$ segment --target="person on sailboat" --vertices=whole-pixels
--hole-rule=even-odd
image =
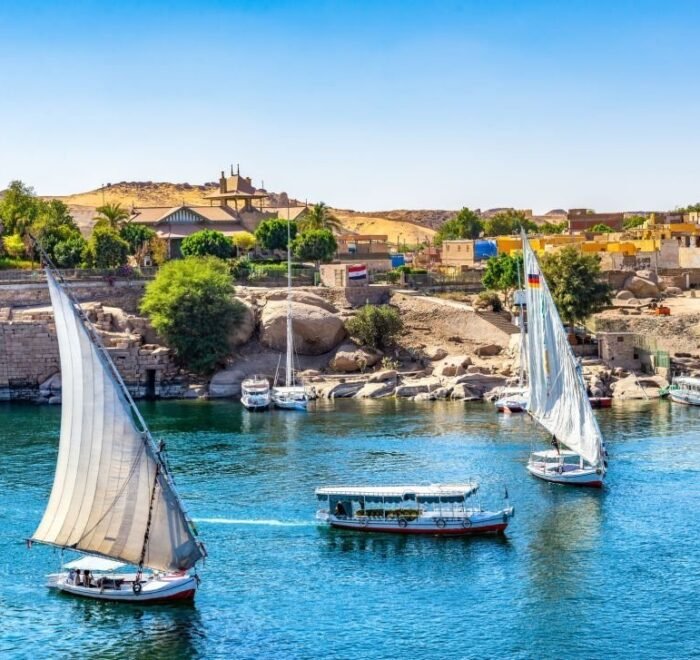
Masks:
[[[553,433],[551,441],[551,445],[555,448],[558,454],[560,454],[560,450],[559,443],[556,437]]]

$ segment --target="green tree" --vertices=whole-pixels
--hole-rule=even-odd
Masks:
[[[234,298],[234,290],[226,262],[214,257],[191,257],[183,260],[170,261],[161,268],[156,277],[148,286],[141,304],[141,311],[147,315],[156,331],[174,348],[179,359],[189,368],[200,373],[210,373],[229,353],[229,337],[244,320],[245,306]]]
[[[128,220],[130,216],[129,212],[118,203],[108,203],[96,208],[98,215],[94,218],[99,225],[105,225],[114,230],[119,230],[122,225]]]
[[[141,251],[156,235],[155,231],[144,225],[133,223],[126,223],[119,230],[119,236],[129,244],[129,253],[134,256]]]
[[[319,202],[310,208],[300,221],[301,231],[327,229],[332,231],[339,232],[342,228],[340,221],[333,215],[329,207],[323,202]]]
[[[87,247],[87,242],[79,233],[55,244],[53,251],[53,260],[56,266],[60,268],[76,268],[82,263]]]
[[[346,321],[346,328],[351,337],[363,345],[376,349],[384,349],[393,345],[397,336],[403,328],[402,320],[397,309],[389,305],[378,306],[367,304],[356,313],[356,315]]]
[[[4,234],[19,234],[23,237],[27,230],[38,214],[38,204],[39,200],[36,196],[33,188],[18,180],[13,180],[0,198],[0,220],[2,224],[2,230]]]
[[[240,251],[246,252],[246,253],[253,249],[256,243],[256,239],[254,235],[246,231],[240,231],[242,232],[237,232],[233,235],[232,240],[233,244],[237,251],[237,255],[240,256]]]
[[[587,255],[580,252],[576,247],[569,246],[555,253],[545,254],[541,261],[542,270],[561,316],[572,328],[577,321],[583,321],[592,314],[600,310],[611,302],[611,293],[609,285],[601,279],[600,260],[597,255]]]
[[[486,267],[482,279],[482,283],[486,289],[503,292],[507,302],[513,290],[517,288],[519,282],[518,278],[523,269],[523,258],[521,253],[513,256],[507,253],[502,253],[497,256],[489,258],[486,263]]]
[[[518,233],[522,227],[528,233],[536,232],[539,228],[535,223],[528,219],[523,211],[511,210],[495,214],[495,215],[484,222],[484,232],[486,236],[503,236]]]
[[[257,243],[267,250],[286,250],[288,242],[288,225],[287,221],[272,218],[261,222],[255,231],[255,236]],[[290,223],[289,229],[291,241],[295,239],[297,232],[297,227],[295,223]]]
[[[697,204],[691,204],[685,207],[677,208],[678,212],[684,213],[693,212],[700,212],[700,203],[695,203]]]
[[[8,256],[14,259],[20,259],[26,257],[26,246],[20,234],[11,234],[6,236],[2,239],[2,243],[4,250]]]
[[[568,222],[564,221],[560,223],[551,223],[545,220],[538,228],[539,232],[545,235],[562,234],[568,230]]]
[[[305,261],[314,261],[317,266],[321,262],[325,262],[331,260],[337,251],[338,248],[336,240],[331,230],[325,229],[303,231],[292,243],[291,248],[296,258]]]
[[[70,214],[68,206],[60,200],[37,200],[37,213],[28,231],[47,253],[51,259],[55,260],[54,248],[57,244],[79,236],[80,232],[77,225]]]
[[[647,222],[647,217],[636,215],[626,218],[623,222],[623,229],[628,230],[634,229],[642,226]]]
[[[119,235],[116,231],[105,226],[95,228],[86,248],[85,255],[86,261],[89,266],[101,269],[105,269],[116,268],[127,263],[129,251],[129,244],[123,239]]]
[[[609,226],[603,223],[599,223],[590,228],[590,232],[595,233],[613,233],[615,230]]]
[[[218,231],[206,229],[197,232],[187,237],[182,241],[181,250],[184,257],[191,257],[214,256],[223,259],[227,259],[233,257],[233,246],[231,240],[222,233]]]
[[[434,239],[434,244],[437,246],[441,245],[444,240],[467,239],[474,239],[479,237],[484,228],[482,222],[477,214],[470,209],[465,207],[453,218],[447,220],[440,226]]]

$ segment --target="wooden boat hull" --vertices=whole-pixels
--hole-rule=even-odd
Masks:
[[[120,602],[138,604],[160,604],[193,600],[197,589],[197,579],[193,576],[165,576],[143,581],[140,594],[134,593],[132,586],[133,580],[124,582],[121,589],[89,587],[68,583],[68,574],[62,574],[49,576],[48,587],[65,594],[89,599],[113,602]]]
[[[530,473],[534,476],[545,481],[565,485],[599,488],[603,487],[603,475],[595,468],[577,468],[574,466],[566,466],[565,470],[559,471],[558,466],[551,464],[538,463],[528,463],[527,468]]]
[[[507,527],[513,512],[512,507],[496,513],[479,514],[469,517],[455,517],[447,516],[440,518],[419,518],[414,520],[402,519],[362,519],[352,518],[344,519],[334,516],[329,516],[326,520],[332,528],[364,532],[418,535],[447,536],[470,536],[482,534],[503,533]]]
[[[612,403],[612,397],[590,397],[589,401],[592,408],[607,408],[611,407]]]

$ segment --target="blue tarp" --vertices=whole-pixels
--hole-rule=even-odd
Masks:
[[[484,260],[497,255],[497,244],[495,240],[477,239],[475,242],[475,260]]]
[[[397,267],[405,265],[405,259],[403,254],[397,254],[395,255],[391,255],[391,264],[392,268],[397,268]]]

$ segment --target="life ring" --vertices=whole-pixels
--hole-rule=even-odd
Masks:
[[[366,517],[361,520],[361,523],[363,527],[369,526],[368,525],[369,521],[370,520]]]
[[[435,520],[435,523],[438,528],[443,529],[446,525],[446,520],[443,518],[439,518]]]
[[[462,522],[462,526],[465,528],[470,528],[472,525],[470,518],[463,518]]]
[[[140,594],[142,590],[142,586],[141,582],[137,579],[132,584],[132,588],[133,592],[136,596]]]
[[[407,519],[403,517],[401,517],[398,519],[398,523],[399,527],[404,528],[406,528],[408,523]]]

